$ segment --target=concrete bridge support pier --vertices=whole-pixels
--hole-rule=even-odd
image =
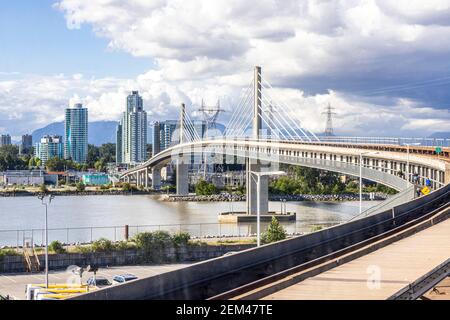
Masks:
[[[159,190],[161,187],[161,168],[155,167],[153,168],[152,169],[152,189],[157,190]]]
[[[180,161],[176,164],[176,189],[177,195],[188,195],[189,193],[188,169],[188,165]]]
[[[247,204],[247,214],[256,215],[257,213],[257,197],[257,182],[258,178],[250,172],[260,172],[262,167],[260,164],[252,163],[252,161],[248,159],[246,164],[247,170],[247,186],[246,190]],[[269,192],[268,188],[269,176],[260,176],[260,194],[259,198],[260,202],[260,211],[261,215],[268,214],[269,210]]]

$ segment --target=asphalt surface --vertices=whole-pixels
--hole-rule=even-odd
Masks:
[[[45,277],[44,273],[35,273],[31,274],[27,273],[21,273],[19,274],[0,274],[0,295],[4,296],[8,295],[14,299],[21,300],[25,300],[25,289],[27,284],[40,284],[45,283]],[[112,282],[113,276],[121,274],[130,273],[140,278],[147,277],[167,272],[188,266],[190,264],[168,264],[166,265],[157,265],[125,266],[121,266],[105,268],[100,268],[97,273],[97,277],[101,276],[105,277]],[[51,271],[49,274],[49,283],[70,283],[79,282],[79,276],[74,275],[71,271],[62,270],[60,271]],[[85,272],[82,278],[83,283],[86,283],[87,279],[93,276],[93,273]]]

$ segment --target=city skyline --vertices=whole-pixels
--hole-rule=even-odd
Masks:
[[[120,119],[123,100],[131,90],[140,90],[150,119],[156,121],[170,119],[180,103],[185,102],[190,113],[194,113],[202,99],[212,103],[220,98],[225,109],[230,110],[239,100],[239,92],[248,82],[249,72],[256,63],[262,65],[266,76],[277,88],[279,96],[295,108],[300,119],[308,119],[308,129],[322,133],[326,117],[320,114],[329,102],[336,108],[335,128],[338,134],[366,135],[427,136],[436,131],[446,131],[450,128],[448,58],[450,44],[445,40],[450,32],[447,22],[450,15],[449,5],[430,0],[423,9],[419,1],[413,1],[408,5],[383,3],[379,1],[357,1],[348,4],[332,1],[325,3],[290,1],[264,1],[257,7],[247,4],[220,2],[211,7],[204,0],[194,4],[163,1],[159,3],[132,1],[125,4],[71,1],[44,1],[39,4],[25,0],[18,3],[3,3],[0,12],[3,29],[15,32],[0,32],[0,41],[8,44],[0,56],[0,134],[10,133],[14,141],[18,141],[23,134],[52,122],[64,120],[61,111],[68,105],[80,102],[89,108],[92,121]],[[177,23],[169,7],[186,12],[181,23]],[[32,8],[33,15],[18,21],[17,16],[25,12],[24,8]],[[115,13],[124,17],[120,21],[107,18]],[[166,26],[174,32],[170,34],[157,26]],[[228,115],[224,114],[218,121],[226,124]],[[336,12],[338,17],[331,22],[327,18]],[[257,23],[258,19],[272,23]]]

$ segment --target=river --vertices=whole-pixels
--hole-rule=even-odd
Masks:
[[[123,238],[125,225],[130,225],[130,234],[143,231],[164,230],[174,232],[180,230],[190,232],[193,236],[238,235],[244,236],[254,232],[255,228],[254,224],[224,225],[219,225],[217,215],[224,211],[244,211],[245,202],[164,202],[159,200],[159,196],[140,195],[132,196],[63,196],[54,198],[48,210],[49,229],[60,229],[49,231],[49,239],[72,243],[79,242],[87,242],[104,236],[113,240],[119,240]],[[0,246],[8,246],[22,245],[24,241],[32,238],[35,243],[42,244],[44,221],[45,208],[36,197],[12,197],[10,198],[0,198]],[[312,225],[333,225],[347,220],[359,213],[359,202],[308,202],[287,202],[287,210],[297,212],[297,221],[283,224],[289,233],[310,231]],[[280,202],[271,202],[269,206],[270,210],[280,211]],[[373,201],[362,202],[365,210],[379,202]],[[35,229],[35,231],[15,231]]]

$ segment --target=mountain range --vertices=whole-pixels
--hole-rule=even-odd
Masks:
[[[433,134],[429,136],[429,138],[444,139],[450,139],[450,132],[437,132],[433,133]]]
[[[96,121],[94,122],[89,122],[88,127],[88,143],[94,145],[99,146],[106,143],[116,143],[116,128],[119,122],[113,121]],[[32,134],[34,143],[38,142],[43,136],[48,135],[59,135],[64,137],[64,122],[56,122],[48,125],[42,128],[35,130]]]
[[[98,146],[107,143],[116,143],[116,128],[119,122],[115,121],[95,121],[93,122],[89,122],[88,127],[89,132],[88,143]],[[55,122],[36,130],[32,134],[34,143],[39,141],[45,135],[57,135],[64,136],[64,122]],[[450,132],[436,132],[428,137],[430,138],[445,139],[450,139]],[[153,132],[151,126],[148,129],[148,143],[152,143]],[[216,128],[223,132],[225,127],[224,125],[218,123]]]

